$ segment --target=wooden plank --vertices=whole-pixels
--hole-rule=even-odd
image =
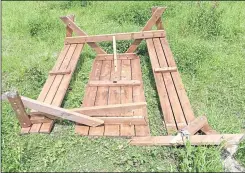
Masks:
[[[134,80],[139,80],[141,81],[141,85],[139,86],[133,86],[133,101],[134,103],[141,102],[145,102],[144,90],[143,85],[141,68],[140,63],[140,59],[135,59],[131,60],[132,78]],[[138,136],[150,136],[150,130],[148,124],[146,125],[135,125],[135,135]],[[142,109],[138,109],[135,111],[134,112],[134,116],[142,115],[144,116],[147,123],[148,123],[147,110],[147,108],[145,107]]]
[[[160,30],[164,30],[164,28],[162,23],[161,16],[156,22],[157,29]],[[158,7],[152,7],[152,14],[155,12]]]
[[[183,84],[179,73],[177,72],[175,72],[171,74],[177,91],[180,102],[182,106],[183,111],[185,115],[187,122],[188,123],[195,119],[195,117],[189,100]],[[167,61],[169,66],[174,67],[176,66],[176,64],[174,60],[173,55],[170,49],[170,47],[166,38],[160,38],[161,44],[163,48],[165,55]],[[206,134],[210,134],[210,133],[214,134],[218,133],[215,131],[210,129],[212,128],[207,125],[205,125],[203,129],[202,127],[202,131]]]
[[[26,112],[25,108],[21,99],[17,91],[12,91],[14,92],[8,92],[7,95],[8,100],[10,103],[14,111],[19,122],[21,126],[22,127],[27,128],[25,127],[30,127],[32,124],[30,120],[29,116]]]
[[[25,128],[21,128],[21,130],[20,134],[28,134],[31,128],[29,127]]]
[[[122,53],[124,54],[117,53],[117,58],[118,60],[122,60],[127,59],[125,60],[129,59],[127,60],[139,58],[135,53]],[[95,59],[96,60],[113,60],[114,58],[113,56],[115,55],[111,54],[98,54]]]
[[[76,47],[76,48],[68,65],[70,70],[71,70],[71,73],[68,75],[63,76],[62,81],[61,81],[59,86],[54,97],[52,101],[52,105],[60,106],[62,103],[63,99],[65,96],[67,90],[69,86],[71,80],[76,68],[78,61],[80,57],[81,52],[84,46],[83,44],[78,44]]]
[[[85,92],[85,94],[83,100],[83,105],[80,106],[84,107],[89,107],[94,106],[96,98],[97,90],[98,87],[91,87],[87,86]],[[92,80],[99,80],[100,75],[102,66],[102,61],[98,61],[94,60],[92,67],[92,70],[89,77],[91,81]],[[88,135],[89,133],[89,126],[82,125],[80,124],[76,124],[75,128],[75,132],[78,134],[83,135]]]
[[[64,75],[72,73],[71,72],[71,70],[69,69],[67,70],[63,71],[65,70],[54,71],[50,71],[49,74],[50,75]]]
[[[29,131],[29,133],[38,133],[42,125],[42,123],[38,123],[40,124],[33,124]]]
[[[188,132],[190,135],[194,135],[195,134],[206,124],[208,124],[207,118],[204,116],[200,116],[198,117],[187,125],[187,126],[180,130]]]
[[[132,103],[133,101],[133,93],[132,86],[122,86],[121,89],[121,102],[122,104],[127,103]],[[124,81],[131,80],[131,64],[130,60],[122,60],[121,71],[121,80]],[[132,124],[127,125],[123,124],[125,125],[120,125],[120,136],[135,136],[134,125]],[[128,113],[126,114],[122,114],[122,116],[133,116],[133,113]]]
[[[108,105],[109,106],[117,104],[117,105],[121,105],[120,93],[120,86],[112,86],[114,87],[109,87]],[[121,126],[113,124],[115,125],[105,125],[104,137],[105,136],[119,136],[120,134],[120,127]],[[116,72],[115,68],[111,68],[111,73],[110,80],[112,81],[116,81],[120,80],[121,68],[121,60],[118,60],[117,63],[117,70]],[[109,116],[113,114],[116,116],[120,115],[120,112],[116,112],[111,114],[111,112],[106,110],[105,115]],[[111,66],[113,66],[113,61],[111,61]]]
[[[99,42],[108,41],[113,41],[113,37],[117,40],[126,40],[137,39],[141,39],[165,37],[165,31],[163,30],[158,30],[156,31],[144,31],[140,32],[124,33],[119,33],[100,35],[86,36],[68,37],[65,40],[65,44],[70,44],[87,43]]]
[[[177,132],[177,127],[169,126],[167,125],[170,124],[175,124],[175,121],[173,113],[171,107],[167,92],[167,90],[165,86],[162,74],[158,73],[153,73],[155,80],[159,97],[160,101],[161,108],[163,113],[163,117],[165,122],[168,133],[169,134]],[[152,39],[147,39],[146,41],[149,54],[151,62],[152,68],[152,69],[159,68],[159,64],[157,58],[157,54],[156,54]]]
[[[179,125],[184,123],[186,126],[186,122],[184,114],[182,110],[176,90],[174,84],[173,80],[170,73],[162,73],[163,79],[167,90],[168,96],[171,106],[177,125],[178,130],[183,128],[184,127]],[[168,67],[167,61],[166,61],[164,53],[159,39],[153,39],[153,43],[155,48],[159,64],[160,67]]]
[[[223,142],[225,142],[228,144],[237,144],[243,139],[244,135],[245,134],[221,134],[219,135],[191,135],[189,139],[192,146],[193,145],[219,145]],[[175,141],[177,142],[175,144],[169,142],[176,136],[155,136],[153,137],[134,137],[130,142],[131,145],[146,146],[151,146],[155,145],[168,146],[185,145],[186,140],[182,141],[184,140]]]
[[[157,20],[161,17],[162,13],[164,12],[166,8],[158,7],[152,15],[150,19],[148,21],[144,27],[141,31],[147,31],[151,29],[155,24]],[[143,39],[136,39],[131,45],[126,52],[127,53],[133,53],[135,51],[142,40]]]
[[[68,27],[72,29],[74,33],[80,36],[87,36],[87,34],[76,25],[69,17],[65,16],[64,17],[60,17],[60,18]],[[106,54],[106,52],[100,47],[95,43],[88,43],[91,48],[95,50],[97,54]]]
[[[108,101],[108,95],[109,87],[98,87],[97,93],[96,96],[95,104],[96,106],[103,105],[107,105]],[[102,80],[110,80],[111,66],[112,61],[103,61],[102,66],[100,77],[99,79]],[[99,136],[103,136],[104,134],[104,130],[105,126],[101,126],[99,127],[90,127],[89,134],[90,135]]]
[[[70,27],[66,26],[66,37],[72,37],[72,35],[73,31]],[[70,20],[74,22],[75,15],[69,15],[66,17],[70,18]]]
[[[177,68],[175,67],[166,67],[164,68],[155,68],[154,71],[156,73],[162,73],[173,72],[177,71]]]
[[[41,125],[40,130],[39,132],[44,133],[50,133],[50,132],[52,129],[54,122],[55,121],[50,121],[52,122],[42,123],[42,127]]]
[[[113,38],[113,56],[114,68],[116,72],[117,70],[117,52],[116,43],[116,39],[114,35]]]
[[[104,81],[102,80],[98,81],[94,81],[90,80],[88,83],[89,86],[97,86],[104,87],[111,86],[109,87],[118,86],[135,86],[140,85],[141,82],[138,80],[126,80],[110,81]],[[128,61],[130,61],[129,59]]]
[[[109,98],[108,102],[109,100],[110,104],[103,106],[98,106],[86,107],[70,109],[70,111],[76,112],[92,116],[109,116],[114,115],[112,116],[123,114],[127,114],[125,113],[131,112],[136,109],[141,109],[145,107],[146,107],[147,103],[145,102],[128,103],[122,104],[112,104],[116,102],[118,103],[120,102],[120,91],[112,90],[113,91],[109,91],[109,95],[115,94],[112,96],[116,99],[111,102]],[[117,88],[111,87],[109,88],[115,89]],[[117,96],[118,94],[119,96]],[[120,87],[119,88],[120,90]]]
[[[65,119],[80,123],[85,124],[89,126],[96,126],[100,125],[104,123],[102,120],[74,112],[68,110],[55,106],[42,102],[25,97],[22,96],[21,98],[24,105],[29,108],[32,109],[49,114],[55,116]]]
[[[127,124],[128,125],[130,126],[135,125],[146,125],[146,120],[145,122],[144,116],[130,116],[126,117],[96,117],[96,118],[101,120],[105,122],[104,123],[105,125],[110,124],[110,125],[119,124],[123,124],[125,128]],[[121,129],[121,134],[122,132],[122,127]],[[120,134],[122,135],[120,136],[126,136],[124,135]]]

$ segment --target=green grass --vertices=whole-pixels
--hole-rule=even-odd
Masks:
[[[199,7],[197,2],[88,2],[84,8],[81,2],[2,2],[2,9],[2,77],[2,84],[3,92],[16,88],[21,94],[36,99],[46,79],[48,71],[52,68],[59,52],[62,48],[65,35],[65,27],[59,19],[59,15],[76,14],[75,22],[90,35],[121,32],[139,31],[150,16],[150,6],[168,6],[163,16],[163,21],[169,42],[178,66],[184,84],[196,116],[205,114],[208,118],[209,124],[216,130],[222,133],[239,133],[244,132],[245,126],[245,23],[245,2],[218,2],[217,8],[213,8],[213,2],[201,2]],[[35,134],[19,136],[20,128],[13,111],[8,103],[2,103],[2,171],[9,171],[136,171],[189,171],[198,172],[223,171],[221,159],[222,147],[195,147],[189,146],[176,148],[164,147],[138,147],[128,145],[126,139],[112,138],[94,138],[82,137],[74,134],[74,124],[70,122],[57,122],[51,135]],[[161,113],[159,107],[159,102],[149,59],[145,43],[141,43],[138,52],[141,57],[141,66],[143,74],[144,86],[152,135],[165,135],[166,131],[161,122]],[[85,46],[70,87],[63,103],[64,108],[71,108],[79,106],[84,94],[84,89],[95,53],[89,47]],[[245,166],[244,141],[235,157]],[[118,51],[122,52],[126,50],[130,42],[122,41]],[[102,43],[104,49],[111,51],[111,43]]]

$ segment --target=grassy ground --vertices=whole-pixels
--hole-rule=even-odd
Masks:
[[[3,44],[2,79],[3,92],[12,89],[17,89],[21,94],[36,99],[47,77],[47,73],[52,67],[63,44],[65,29],[58,16],[70,14],[76,14],[76,22],[89,34],[97,34],[134,31],[139,31],[148,19],[150,15],[150,6],[168,6],[167,10],[163,16],[163,20],[169,42],[177,63],[190,100],[196,116],[206,114],[210,125],[216,130],[223,133],[239,133],[244,132],[245,124],[245,34],[245,2],[219,2],[217,7],[213,9],[213,2],[201,2],[199,6],[196,2],[88,2],[86,7],[82,7],[80,2],[2,2],[2,40]],[[223,171],[221,159],[222,147],[193,147],[189,146],[181,148],[157,147],[142,147],[128,146],[126,139],[102,138],[93,139],[74,134],[74,124],[69,122],[57,122],[51,135],[38,134],[19,136],[20,127],[9,104],[2,103],[2,171],[8,171],[201,171]],[[141,57],[145,93],[148,105],[148,111],[152,135],[163,135],[167,133],[161,123],[161,113],[159,109],[159,103],[147,53],[145,43],[142,43],[138,51]],[[78,107],[84,94],[84,89],[95,53],[86,45],[71,83],[72,90],[68,92],[63,103],[64,107],[69,108]],[[245,165],[245,143],[243,142],[236,157]],[[125,51],[129,42],[123,41],[120,45],[120,52]],[[105,43],[101,45],[107,50],[111,51],[111,43]]]

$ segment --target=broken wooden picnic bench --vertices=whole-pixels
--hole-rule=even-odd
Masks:
[[[140,32],[110,34],[89,36],[74,23],[74,15],[60,17],[66,26],[66,35],[64,48],[61,52],[55,65],[49,73],[47,80],[37,100],[34,100],[23,96],[19,96],[17,92],[10,92],[6,95],[16,114],[21,126],[21,133],[50,133],[54,124],[54,119],[67,119],[76,123],[75,132],[81,135],[98,136],[125,136],[132,137],[131,145],[184,145],[187,139],[194,145],[218,145],[223,141],[239,142],[242,138],[244,134],[220,134],[210,127],[205,116],[195,117],[193,112],[176,64],[166,38],[166,33],[163,27],[161,17],[166,8],[158,7],[153,7],[151,17]],[[163,123],[167,130],[169,136],[151,136],[149,127],[147,111],[147,106],[144,94],[142,75],[140,64],[140,58],[134,52],[142,40],[146,41],[161,107],[163,115]],[[83,48],[86,43],[97,53],[93,63],[92,68],[81,107],[73,109],[65,109],[60,107],[65,95]],[[134,40],[126,52],[121,54],[117,54],[116,49],[116,40]],[[113,41],[113,54],[107,54],[96,42]],[[25,112],[25,107],[31,109],[30,113]],[[154,25],[157,25],[157,30],[151,30]],[[172,135],[178,132],[177,136]],[[73,36],[73,32],[78,36]]]

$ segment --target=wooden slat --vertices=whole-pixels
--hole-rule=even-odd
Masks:
[[[108,101],[108,93],[109,87],[98,87],[95,103],[96,106],[103,105],[107,105]],[[112,61],[103,61],[102,66],[102,68],[100,76],[100,80],[110,80],[111,66]],[[104,134],[104,127],[106,126],[101,126],[99,127],[90,127],[89,134],[90,135],[99,136],[103,136]]]
[[[130,60],[122,60],[121,71],[121,80],[124,81],[131,80],[131,64]],[[132,86],[122,86],[121,89],[121,102],[122,104],[126,103],[130,103],[133,102],[133,97],[132,99],[133,93]],[[120,125],[120,136],[135,136],[134,125]],[[126,116],[133,116],[133,113],[127,113]]]
[[[199,131],[205,124],[208,124],[207,118],[204,116],[200,116],[198,117],[192,121],[185,127],[182,129],[180,130],[186,131],[191,135],[193,135]]]
[[[122,127],[130,126],[130,130],[131,128],[131,126],[136,125],[146,125],[146,120],[145,122],[144,116],[130,116],[126,117],[96,117],[96,118],[104,121],[105,127],[108,124],[112,125],[117,124],[121,124],[124,126]],[[126,135],[122,135],[125,134],[124,128],[123,130],[121,126],[121,136],[125,136]],[[132,136],[132,134],[129,135]],[[134,131],[134,128],[133,129]],[[122,133],[123,131],[123,134]]]
[[[164,68],[155,68],[154,71],[156,73],[162,73],[173,72],[177,71],[177,68],[175,67],[166,67]]]
[[[97,90],[98,87],[91,87],[87,86],[86,88],[82,107],[89,107],[94,106],[96,98]],[[92,80],[99,80],[100,75],[102,68],[102,61],[96,61],[94,60],[92,67],[92,72],[91,70],[90,77],[88,77]],[[89,133],[89,127],[84,125],[78,124],[76,124],[75,131],[77,134],[84,135],[88,135]]]
[[[117,52],[116,43],[116,39],[114,35],[113,38],[113,56],[114,68],[116,72],[117,70]]]
[[[134,80],[139,80],[141,81],[141,85],[139,86],[133,86],[133,101],[134,103],[141,102],[145,102],[144,90],[143,85],[141,68],[140,63],[140,59],[133,59],[135,60],[131,60],[132,78]],[[146,125],[135,125],[135,135],[138,136],[150,136],[150,131],[149,126],[148,124]],[[148,123],[147,111],[147,108],[145,107],[142,109],[138,109],[135,111],[134,112],[134,116],[142,115],[144,116],[147,123]]]
[[[120,86],[115,86],[113,87],[109,87],[108,105],[109,107],[112,104],[116,104],[120,105],[121,101],[120,100]],[[120,135],[120,131],[119,127],[121,126],[113,124],[115,125],[105,125],[105,129],[104,134],[106,136],[118,136]],[[115,81],[120,80],[121,68],[121,60],[118,60],[117,63],[117,71],[115,71],[115,69],[116,68],[111,68],[111,74],[110,79],[111,81]],[[111,113],[112,112],[107,111],[107,114],[105,111],[105,115],[109,116]],[[113,113],[116,116],[120,115],[120,113],[116,112],[118,113]],[[113,61],[111,61],[111,66],[113,67]]]
[[[19,95],[17,91],[12,91],[14,92],[8,92],[7,95],[8,100],[10,103],[14,111],[19,122],[21,127],[26,128],[31,126],[32,124],[30,120],[29,116],[26,112],[25,108]]]
[[[182,106],[183,111],[185,115],[185,117],[188,123],[194,120],[195,118],[192,108],[183,84],[179,73],[178,72],[174,72],[171,74],[177,91],[180,102]],[[170,47],[166,38],[160,38],[161,44],[163,48],[165,56],[169,66],[172,67],[176,67],[176,64],[174,60],[173,55],[170,49]],[[206,134],[216,134],[217,132],[211,129],[211,127],[207,125],[205,125],[202,129],[202,131]]]
[[[32,109],[49,114],[55,116],[65,119],[80,123],[82,123],[91,126],[96,126],[100,125],[104,123],[102,120],[84,115],[79,113],[73,112],[59,107],[55,106],[42,102],[25,97],[22,96],[21,99],[24,105],[29,108]]]
[[[161,17],[162,13],[164,12],[166,8],[164,8],[158,7],[152,15],[150,19],[148,21],[144,27],[141,31],[147,31],[151,29],[155,24],[157,20]],[[142,40],[143,39],[136,39],[131,45],[126,52],[127,53],[133,53],[135,51]]]
[[[21,130],[20,134],[28,134],[31,128],[29,127],[25,128],[21,128]]]
[[[72,29],[74,33],[80,36],[87,36],[87,34],[76,25],[69,17],[65,16],[64,17],[60,17],[63,22],[70,28]],[[90,47],[94,49],[95,50],[97,54],[106,54],[106,52],[100,47],[95,43],[88,43]]]
[[[168,124],[175,124],[175,120],[174,117],[169,100],[166,87],[165,86],[162,74],[158,73],[153,73],[155,80],[159,97],[162,111],[163,113],[164,119],[168,133],[170,134],[176,132],[178,127],[168,126]],[[152,69],[159,68],[159,64],[157,59],[157,55],[154,47],[153,40],[151,39],[147,39],[146,41],[149,54],[151,62],[152,68]]]
[[[104,106],[100,106],[86,107],[70,109],[70,111],[72,111],[88,115],[93,116],[113,116],[123,114],[121,113],[125,114],[129,112],[131,112],[136,109],[141,109],[147,106],[146,102],[127,103],[125,104],[112,104],[115,103],[119,103],[120,101],[120,90],[119,91],[115,90],[116,89],[115,87],[110,87],[110,89],[115,89],[109,92],[109,95],[113,95],[115,101],[110,101],[110,98],[108,101],[110,104]],[[118,94],[119,96],[116,95]],[[118,88],[120,89],[120,87]]]
[[[58,71],[51,71],[50,70],[49,75],[64,75],[72,73],[71,72],[71,70],[67,70],[65,71],[62,70]]]
[[[30,129],[29,132],[30,133],[39,133],[39,131],[42,125],[42,123],[38,123],[40,124],[33,124]]]
[[[102,81],[104,80],[96,81],[91,81],[91,79],[88,83],[89,86],[96,86],[105,87],[109,86],[107,87],[111,86],[109,87],[118,86],[135,86],[140,85],[141,82],[138,80],[127,80],[111,81]],[[129,61],[131,60],[126,60]]]
[[[177,128],[180,129],[184,127],[179,125],[179,123],[184,124],[186,123],[185,117],[180,104],[177,93],[175,89],[174,83],[173,81],[170,73],[162,73],[163,79],[167,90],[168,96],[171,106],[173,114],[174,114],[175,120],[177,124]],[[163,50],[159,39],[155,38],[157,39],[153,39],[153,42],[157,56],[160,68],[161,67],[168,67],[168,66]],[[152,61],[152,58],[151,59]]]
[[[241,141],[244,136],[244,134],[224,134],[220,135],[191,135],[189,139],[192,146],[193,145],[219,145],[222,143],[220,142],[225,142],[228,144],[237,144]],[[170,141],[176,136],[155,136],[153,137],[134,137],[130,142],[131,145],[146,146],[160,145],[165,146],[169,146],[184,145],[186,141],[180,140],[175,143],[170,143]]]
[[[123,40],[140,39],[165,37],[165,31],[163,30],[158,30],[156,31],[144,31],[140,32],[124,33],[120,33],[110,34],[100,35],[86,36],[68,37],[65,40],[65,44],[70,44],[87,43],[99,42],[108,41],[113,41],[113,37],[115,37],[116,40]]]
[[[125,60],[129,59],[127,60],[139,58],[135,53],[125,53],[121,54],[117,53],[117,58],[118,60],[122,60],[127,59]],[[95,59],[98,60],[113,60],[114,58],[113,56],[115,55],[111,54],[98,54]]]

